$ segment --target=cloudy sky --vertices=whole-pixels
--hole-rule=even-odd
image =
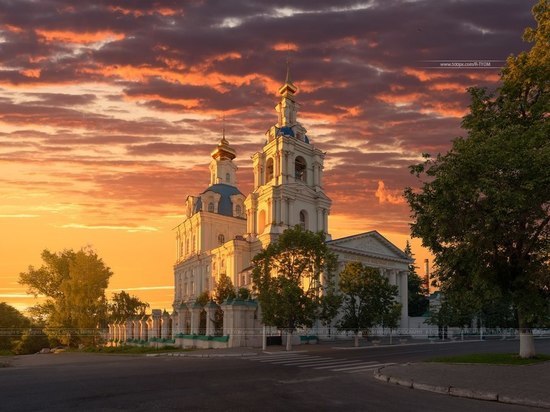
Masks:
[[[55,251],[91,245],[115,272],[110,289],[127,289],[158,307],[170,308],[175,252],[173,229],[182,219],[185,196],[201,192],[208,185],[210,153],[221,134],[223,115],[228,138],[238,152],[240,190],[246,194],[252,186],[251,155],[262,148],[265,130],[275,123],[276,92],[284,78],[288,56],[302,109],[299,115],[313,144],[327,152],[324,187],[333,202],[329,228],[334,238],[376,228],[402,248],[408,235],[409,211],[401,196],[404,187],[417,184],[406,166],[419,161],[421,152],[446,152],[453,138],[461,134],[460,123],[469,103],[465,88],[476,85],[496,88],[503,59],[529,47],[521,38],[524,28],[535,24],[530,13],[534,0],[471,0],[271,1],[247,0],[134,1],[0,0],[0,257],[0,299],[21,308],[33,303],[16,280],[29,264],[40,265],[40,252],[45,248]],[[443,66],[462,61],[473,64],[483,59],[492,65],[467,68]],[[413,250],[421,260],[427,255],[415,240]]]

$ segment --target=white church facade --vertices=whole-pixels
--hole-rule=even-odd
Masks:
[[[297,119],[299,105],[294,97],[297,89],[287,74],[286,82],[279,89],[280,101],[275,107],[278,117],[277,123],[266,130],[264,147],[252,156],[254,179],[253,191],[245,196],[238,188],[235,159],[237,154],[225,137],[225,132],[211,156],[209,186],[200,194],[186,197],[185,218],[175,229],[176,239],[176,261],[174,267],[174,298],[172,315],[154,310],[152,316],[129,325],[128,320],[112,328],[113,336],[118,336],[120,341],[132,337],[141,341],[162,338],[174,338],[176,343],[189,346],[189,338],[199,334],[200,312],[206,311],[206,319],[213,319],[214,307],[200,307],[194,302],[203,291],[212,294],[221,275],[226,274],[236,288],[244,287],[251,289],[251,260],[260,250],[276,240],[283,231],[296,225],[313,232],[324,231],[330,248],[338,255],[340,271],[347,262],[356,261],[379,269],[399,291],[398,299],[402,306],[400,328],[408,328],[407,282],[409,259],[401,250],[375,230],[339,239],[331,239],[328,222],[332,202],[323,190],[323,169],[325,154],[311,142],[303,125]],[[257,332],[261,325],[261,313],[254,302],[235,302],[221,306],[224,312],[223,339],[211,340],[207,346],[261,346]],[[214,326],[207,321],[205,336],[214,335]]]

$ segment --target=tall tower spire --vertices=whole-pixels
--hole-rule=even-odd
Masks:
[[[287,98],[293,101],[294,101],[294,95],[298,90],[298,89],[292,82],[290,72],[290,65],[289,58],[287,55],[286,64],[286,75],[285,82],[279,89],[279,94],[285,98]]]
[[[231,147],[225,135],[225,115],[222,122],[222,137],[216,147],[211,154],[213,160],[210,162],[211,181],[211,185],[221,183],[228,184],[234,186],[236,185],[236,174],[237,166],[231,161],[236,157],[236,153],[235,149]]]

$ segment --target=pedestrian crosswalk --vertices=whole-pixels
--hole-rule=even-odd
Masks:
[[[248,360],[260,363],[267,363],[277,365],[302,368],[308,368],[316,370],[351,373],[367,372],[385,366],[393,365],[393,363],[381,363],[377,361],[366,361],[358,359],[339,359],[306,354],[298,352],[280,352],[282,353],[263,354],[247,357]]]

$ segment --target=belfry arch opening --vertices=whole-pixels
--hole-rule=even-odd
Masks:
[[[307,168],[307,164],[304,158],[300,156],[297,156],[295,160],[295,176],[296,180],[301,180],[299,181],[307,182],[307,173],[306,175]]]
[[[273,158],[269,158],[266,163],[266,178],[265,182],[266,184],[270,182],[273,179],[274,175],[274,165]]]

